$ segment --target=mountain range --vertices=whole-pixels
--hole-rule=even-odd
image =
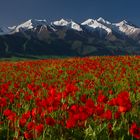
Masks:
[[[45,20],[31,19],[19,25],[11,27],[0,27],[0,57],[5,57],[20,56],[18,57],[27,56],[80,56],[103,55],[140,55],[140,28],[134,24],[125,20],[121,21],[117,23],[112,23],[101,17],[97,19],[88,19],[81,23],[76,22],[72,20],[68,20],[62,19],[49,23]]]

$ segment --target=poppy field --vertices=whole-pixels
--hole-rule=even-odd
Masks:
[[[1,61],[0,64],[0,140],[131,140],[140,139],[140,56],[103,56],[97,57],[74,58],[58,59],[17,61],[19,62]]]

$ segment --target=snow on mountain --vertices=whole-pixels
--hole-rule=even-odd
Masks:
[[[68,21],[64,19],[60,19],[62,20],[52,22],[51,24],[55,26],[69,27],[67,28],[75,30],[79,31],[82,31],[82,29],[79,24],[78,24],[71,20],[72,21]]]
[[[66,20],[64,19],[60,19],[62,20],[52,22],[52,25],[59,26],[66,26],[70,23]]]
[[[15,28],[15,31],[18,32],[21,30],[26,30],[35,28],[40,25],[46,25],[47,24],[46,20],[39,20],[35,19],[33,20],[31,19],[19,25]]]
[[[86,26],[88,27],[86,28],[93,30],[93,31],[95,30],[99,30],[102,31],[100,30],[106,31],[107,34],[109,34],[113,31],[111,29],[101,23],[96,20],[92,19],[89,19],[80,24]],[[100,20],[101,20],[101,19],[100,18]]]
[[[111,25],[111,22],[110,22],[106,20],[101,17],[97,19],[98,22],[104,24]]]
[[[9,27],[7,28],[11,30],[11,31],[16,29],[16,26],[11,26],[13,27]]]
[[[113,25],[114,29],[121,33],[123,33],[127,35],[131,35],[135,33],[136,32],[140,32],[140,28],[138,28],[130,24],[125,20],[122,21],[118,23],[114,23]]]
[[[80,24],[83,25],[89,25],[89,26],[95,23],[93,22],[96,20],[90,19],[87,20]]]
[[[31,19],[19,25],[11,27],[1,27],[0,30],[0,35],[11,34],[18,32],[26,31],[27,30],[32,29],[36,29],[36,27],[40,25],[44,27],[40,28],[46,29],[49,27],[52,31],[56,31],[58,28],[55,27],[65,27],[68,29],[70,29],[78,31],[83,31],[85,28],[92,32],[97,31],[101,34],[104,33],[108,34],[107,35],[114,32],[118,33],[121,35],[126,35],[130,37],[135,36],[136,38],[139,34],[140,36],[140,28],[124,20],[120,22],[116,23],[112,23],[106,20],[101,17],[95,20],[93,19],[89,19],[80,24],[77,23],[71,20],[60,19],[60,20],[52,22],[49,24],[44,20]]]
[[[79,24],[76,23],[72,21],[69,23],[69,26],[70,28],[78,31],[82,31],[82,29]]]
[[[0,35],[2,35],[9,34],[11,30],[9,28],[5,27],[0,27]]]

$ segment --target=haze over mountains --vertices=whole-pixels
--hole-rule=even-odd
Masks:
[[[0,57],[8,57],[15,56],[45,55],[68,56],[79,56],[102,55],[115,55],[136,54],[134,55],[140,54],[140,27],[137,26],[129,22],[124,20],[117,23],[112,23],[100,17],[101,18],[95,19],[88,19],[82,23],[78,23],[72,20],[68,20],[62,19],[49,23],[45,20],[31,19],[19,25],[11,27],[0,27]]]

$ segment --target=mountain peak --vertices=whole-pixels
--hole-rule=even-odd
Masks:
[[[84,23],[79,24],[75,22],[72,20],[67,20],[63,18],[59,20],[52,22],[50,23],[52,24],[47,23],[47,21],[46,20],[30,19],[26,21],[19,25],[11,27],[4,28],[0,28],[0,35],[8,34],[12,34],[18,32],[22,32],[28,30],[34,29],[34,30],[39,26],[45,26],[47,25],[56,30],[59,30],[58,26],[59,27],[63,27],[69,30],[83,31],[84,29],[88,29],[88,30],[93,32],[95,31],[104,32],[108,34],[112,33],[114,31],[120,33],[118,34],[122,33],[128,35],[132,34],[133,33],[138,32],[139,34],[140,28],[132,24],[132,23],[125,20],[123,20],[118,23],[112,23],[108,21],[101,17],[97,18],[99,19],[94,19],[90,18],[83,22]]]
[[[94,24],[95,20],[93,19],[89,19],[80,24],[83,25],[89,25]]]
[[[105,21],[105,19],[101,17],[100,17],[96,20],[99,21]]]
[[[32,19],[30,19],[21,24],[19,25],[28,25],[26,24],[30,25],[28,24],[33,25],[35,25],[42,24],[40,25],[45,24],[48,22],[44,19],[45,20]]]
[[[129,23],[125,20],[123,20],[118,23],[116,24],[121,26],[127,24]]]
[[[68,25],[69,22],[66,20],[62,18],[63,19],[57,20],[59,21],[55,21],[51,24],[54,24],[56,26],[64,26]]]
[[[114,24],[114,25],[121,26],[125,25],[132,26],[136,28],[140,28],[139,27],[131,22],[126,20],[123,20],[119,22]]]
[[[69,23],[70,28],[78,31],[82,31],[82,29],[79,24],[78,24],[71,20]]]
[[[46,25],[47,23],[47,21],[45,20],[31,19],[30,19],[25,22],[21,24],[16,27],[16,31],[19,31],[21,29],[27,30],[30,29],[35,28],[40,25]]]
[[[103,24],[112,24],[110,22],[101,17],[97,19],[97,21]]]
[[[111,23],[103,18],[101,17],[97,19],[88,19],[81,24],[72,20],[68,20],[62,19],[49,23],[46,22],[46,20],[30,19],[26,21],[19,25],[11,27],[4,27],[0,28],[0,45],[3,46],[1,50],[0,55],[9,56],[10,53],[11,56],[16,55],[21,53],[21,57],[26,54],[37,55],[71,55],[69,56],[82,55],[87,56],[94,54],[103,54],[103,55],[107,54],[117,53],[116,54],[132,52],[140,54],[140,49],[138,45],[140,42],[140,28],[133,25],[128,21],[124,20],[118,23]],[[6,48],[8,43],[8,49],[10,52],[5,51],[5,46]],[[124,44],[128,45],[124,48]],[[119,47],[117,47],[118,45],[119,43]]]
[[[108,34],[109,34],[113,31],[112,30],[97,20],[91,19],[89,19],[87,20],[80,25],[86,25],[88,30],[92,31],[99,30],[101,34],[101,31],[106,32]],[[101,19],[101,18],[100,17],[100,19]],[[103,18],[103,20],[104,20],[104,19]]]
[[[74,30],[81,31],[82,31],[82,29],[79,24],[78,24],[75,22],[71,20],[69,20],[69,21],[62,18],[63,19],[61,19],[57,21],[55,21],[52,23],[50,24],[57,26],[64,26]]]

